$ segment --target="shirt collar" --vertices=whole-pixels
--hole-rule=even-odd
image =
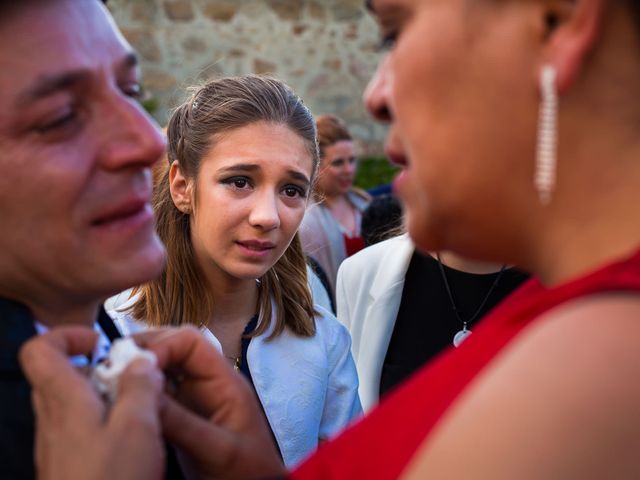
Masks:
[[[18,360],[18,353],[22,345],[31,337],[47,330],[46,326],[37,323],[30,310],[24,305],[15,301],[0,297],[0,372],[19,372],[20,368]],[[121,336],[110,317],[101,306],[95,326],[99,336],[94,354],[92,358],[92,364],[104,358],[110,347],[112,340]]]

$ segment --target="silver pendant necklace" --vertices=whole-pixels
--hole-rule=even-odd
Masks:
[[[466,320],[462,319],[458,308],[456,304],[439,253],[436,253],[439,269],[453,310],[456,317],[463,326],[453,337],[453,345],[457,347],[469,336],[473,333],[468,327],[478,316],[480,314],[498,283],[506,268],[506,264],[503,264],[495,279],[484,298],[475,312],[470,318]]]

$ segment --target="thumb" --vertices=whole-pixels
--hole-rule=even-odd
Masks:
[[[160,400],[164,382],[163,373],[156,368],[155,364],[147,359],[141,358],[131,363],[120,377],[118,387],[118,396],[111,409],[108,422],[108,428],[113,432],[126,433],[127,438],[133,441],[132,436],[144,437],[148,440],[152,437],[160,438],[161,430],[159,418]]]

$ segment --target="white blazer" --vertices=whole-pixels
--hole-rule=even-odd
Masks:
[[[414,245],[406,234],[370,246],[343,261],[338,273],[336,295],[337,313],[338,320],[348,328],[352,338],[352,351],[356,365],[360,383],[359,392],[364,412],[368,411],[378,403],[382,368],[400,305],[405,278],[414,249]]]
[[[287,467],[294,466],[317,448],[319,443],[336,435],[362,412],[358,394],[358,378],[350,349],[351,341],[347,329],[330,313],[316,304],[319,313],[316,317],[316,334],[312,337],[298,337],[287,330],[271,341],[266,340],[273,330],[273,322],[266,332],[251,339],[247,353],[247,361],[254,385]],[[125,335],[144,329],[145,325],[135,320],[127,313],[119,311],[109,311],[117,325]],[[221,344],[211,331],[204,327],[203,335],[221,352]],[[276,316],[274,307],[272,319]]]

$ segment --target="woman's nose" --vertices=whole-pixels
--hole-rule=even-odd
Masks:
[[[379,121],[384,122],[390,122],[392,118],[391,111],[389,107],[389,97],[391,85],[389,70],[389,64],[390,58],[388,54],[382,58],[375,73],[371,79],[364,93],[363,98],[366,107],[373,117]]]

